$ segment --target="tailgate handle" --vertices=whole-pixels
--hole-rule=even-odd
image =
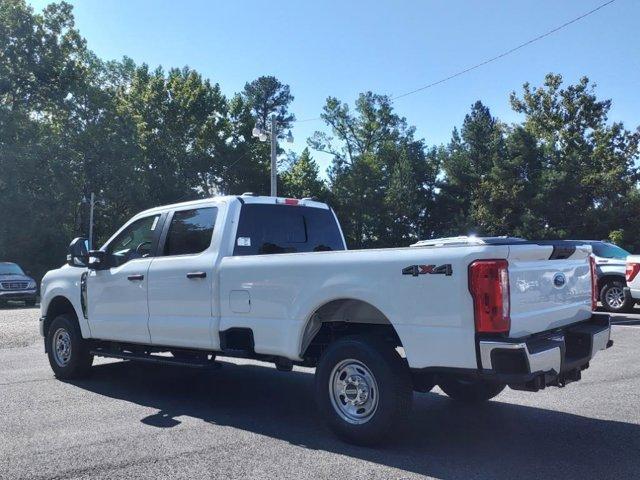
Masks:
[[[188,272],[186,276],[188,279],[205,278],[206,278],[206,272]]]

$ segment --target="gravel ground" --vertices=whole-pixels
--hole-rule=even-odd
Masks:
[[[625,326],[614,326],[614,348],[599,354],[581,380],[562,389],[550,388],[535,394],[508,390],[482,407],[464,407],[447,400],[439,391],[415,396],[414,415],[405,435],[388,447],[369,449],[344,444],[327,431],[316,414],[312,392],[313,377],[309,370],[298,369],[286,374],[255,362],[225,361],[222,369],[203,373],[181,368],[101,361],[87,380],[66,383],[53,378],[37,330],[38,309],[0,309],[0,479],[89,478],[294,478],[298,479],[343,478],[535,479],[547,477],[567,479],[640,478],[640,315],[630,315],[616,319]]]

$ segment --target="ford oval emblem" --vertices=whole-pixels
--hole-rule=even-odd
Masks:
[[[556,288],[561,288],[565,285],[566,281],[566,276],[562,273],[556,273],[553,278],[553,283]]]

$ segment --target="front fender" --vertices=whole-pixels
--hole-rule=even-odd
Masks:
[[[41,315],[45,317],[53,300],[58,297],[62,297],[66,299],[71,303],[77,318],[83,338],[91,338],[91,331],[89,323],[83,314],[81,304],[81,294],[80,286],[81,276],[85,269],[71,267],[64,267],[50,272],[43,278],[41,290]]]

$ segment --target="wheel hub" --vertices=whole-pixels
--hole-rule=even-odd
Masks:
[[[366,423],[373,415],[377,409],[378,403],[378,390],[376,381],[370,370],[362,362],[352,359],[342,361],[335,366],[331,374],[329,385],[331,402],[337,414],[347,422],[354,424]]]
[[[347,378],[344,387],[343,392],[346,402],[351,405],[363,405],[369,397],[370,388],[365,378],[359,375],[355,375]]]
[[[624,293],[622,289],[618,287],[611,287],[606,293],[606,300],[609,306],[616,308],[620,308],[624,303]]]
[[[53,338],[52,345],[55,361],[61,368],[68,364],[71,357],[71,338],[69,333],[64,328],[60,328],[54,333]]]

